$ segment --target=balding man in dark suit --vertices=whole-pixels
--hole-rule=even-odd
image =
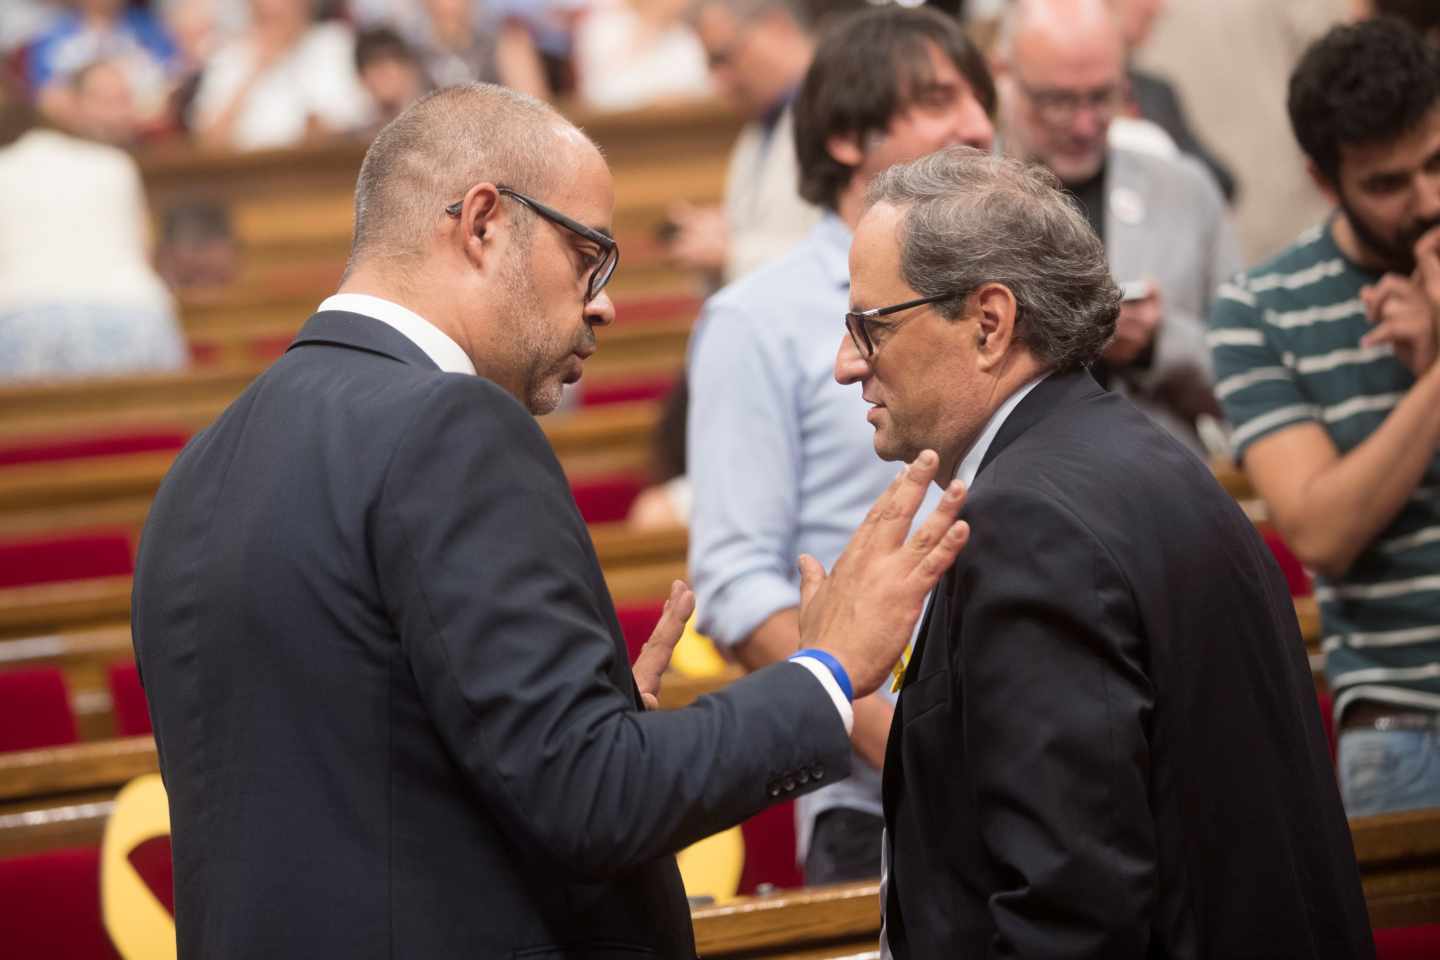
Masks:
[[[600,567],[559,465],[532,415],[552,411],[614,313],[604,287],[617,263],[610,175],[596,147],[546,105],[499,88],[480,85],[446,89],[412,107],[377,136],[360,170],[354,250],[342,287],[305,326],[289,351],[183,451],[158,493],[144,533],[135,579],[134,634],[171,805],[179,950],[182,957],[694,957],[694,940],[673,850],[847,773],[851,698],[873,692],[892,667],[930,589],[964,543],[958,496],[948,497],[907,545],[905,532],[937,465],[931,453],[899,478],[829,577],[810,563],[801,653],[678,712],[646,712],[694,599],[677,582],[655,634],[632,671]]]

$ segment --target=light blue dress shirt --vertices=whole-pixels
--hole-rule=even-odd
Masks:
[[[860,385],[841,386],[833,378],[834,361],[845,332],[844,316],[849,307],[848,257],[852,231],[837,217],[828,213],[791,253],[728,286],[706,302],[693,337],[688,369],[687,471],[693,486],[689,568],[697,598],[698,629],[723,647],[740,643],[771,615],[799,604],[798,556],[807,552],[830,568],[873,503],[903,466],[878,459]],[[799,799],[799,852],[803,861],[814,816],[835,806],[881,814],[880,772],[856,757],[851,778]],[[916,518],[923,518],[934,508],[942,491],[933,485]]]

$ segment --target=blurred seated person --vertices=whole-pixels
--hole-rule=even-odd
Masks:
[[[372,122],[365,130],[372,134],[396,117],[411,103],[430,90],[432,85],[415,51],[396,31],[384,27],[362,29],[357,35],[355,47],[355,66],[360,82],[370,96],[374,107]]]
[[[353,37],[346,25],[337,22],[315,23],[312,0],[251,0],[251,23],[244,33],[222,44],[203,71],[191,111],[191,127],[201,145],[214,148],[248,150],[286,147],[358,128],[368,120],[371,105],[354,69]]]
[[[711,93],[705,51],[682,15],[690,0],[597,0],[578,28],[575,43],[579,93],[586,105],[603,110],[634,109],[665,101],[704,98]]]
[[[84,67],[72,76],[70,84],[74,93],[74,111],[72,117],[72,131],[87,139],[127,149],[132,148],[139,142],[144,132],[140,112],[127,75],[119,64],[113,61],[101,60]]]
[[[487,0],[497,18],[521,25],[529,34],[540,58],[547,84],[556,97],[569,96],[576,92],[573,62],[575,34],[579,24],[595,0]]]
[[[178,67],[177,49],[163,26],[145,10],[128,7],[125,0],[75,0],[72,8],[34,41],[27,54],[27,83],[43,115],[63,126],[73,128],[75,103],[72,79],[78,70],[101,59],[114,64],[124,73],[143,124],[161,122]]]
[[[239,248],[227,209],[213,202],[200,200],[175,204],[163,214],[160,243],[156,253],[157,269],[171,290],[192,300],[212,298],[235,280],[239,272]]]
[[[54,0],[5,0],[4,15],[0,17],[0,57],[13,55],[18,51],[28,46],[39,36],[51,28],[64,12]],[[11,77],[11,84],[18,80],[23,86],[25,77]]]
[[[667,241],[669,255],[680,264],[698,272],[712,283],[732,281],[791,250],[821,218],[821,210],[799,196],[791,104],[813,55],[814,41],[799,0],[696,0],[687,14],[705,49],[716,90],[746,122],[730,154],[723,207],[677,204],[669,213],[675,229]]]
[[[423,0],[429,23],[428,38],[420,53],[425,69],[436,86],[445,87],[473,81],[494,82],[540,98],[549,98],[550,91],[540,59],[528,29],[517,19],[499,17],[488,6],[478,9],[473,0]]]
[[[241,33],[249,17],[249,0],[157,0],[157,11],[176,46],[177,54],[175,81],[168,108],[167,132],[189,132],[191,108],[205,67],[223,40]],[[237,7],[243,16],[238,26],[231,22]]]
[[[188,355],[169,293],[149,263],[147,206],[137,164],[127,152],[39,125],[28,104],[0,88],[0,378],[6,381],[175,369],[184,366]]]

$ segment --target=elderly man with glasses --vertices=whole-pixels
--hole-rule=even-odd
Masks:
[[[1116,118],[1127,103],[1125,42],[1108,0],[1017,0],[1007,11],[1000,30],[995,60],[1001,99],[1001,134],[1006,153],[1046,165],[1078,200],[1105,247],[1113,275],[1126,292],[1115,337],[1094,368],[1098,380],[1122,392],[1195,449],[1201,448],[1195,424],[1202,413],[1219,418],[1220,410],[1211,393],[1212,371],[1205,339],[1206,321],[1217,288],[1243,267],[1222,196],[1212,176],[1192,157],[1119,145],[1112,134]]]
[[[886,939],[892,957],[1356,958],[1374,955],[1358,871],[1285,578],[1245,514],[1197,459],[1120,395],[1102,390],[1087,372],[1113,333],[1121,296],[1096,235],[1050,174],[1038,167],[957,148],[888,171],[874,182],[851,249],[848,333],[835,326],[835,378],[865,399],[876,452],[898,461],[930,448],[940,456],[939,482],[965,485],[972,541],[936,589],[903,679],[883,769],[889,875],[884,897]]]
[[[696,948],[674,851],[785,799],[845,776],[852,705],[887,680],[932,587],[964,543],[957,489],[905,540],[938,461],[929,453],[894,484],[830,576],[809,560],[802,651],[678,712],[655,713],[660,676],[694,602],[676,581],[657,629],[632,669],[593,545],[535,416],[554,409],[615,310],[603,288],[617,265],[611,176],[596,146],[545,104],[495,86],[452,87],[419,101],[379,133],[360,168],[352,257],[339,293],[323,303],[285,354],[178,457],[150,512],[135,573],[134,635],[170,803],[180,957],[654,957],[693,960]]]

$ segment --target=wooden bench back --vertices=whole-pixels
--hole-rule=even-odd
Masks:
[[[0,755],[0,857],[97,843],[117,790],[132,778],[159,768],[152,739],[146,736]],[[866,883],[801,890],[695,909],[694,914],[698,951],[705,958],[850,956],[874,949],[879,927],[878,885]],[[1350,825],[1372,923],[1378,928],[1440,922],[1440,809],[1350,819]],[[696,683],[666,705],[676,705],[714,686]]]

